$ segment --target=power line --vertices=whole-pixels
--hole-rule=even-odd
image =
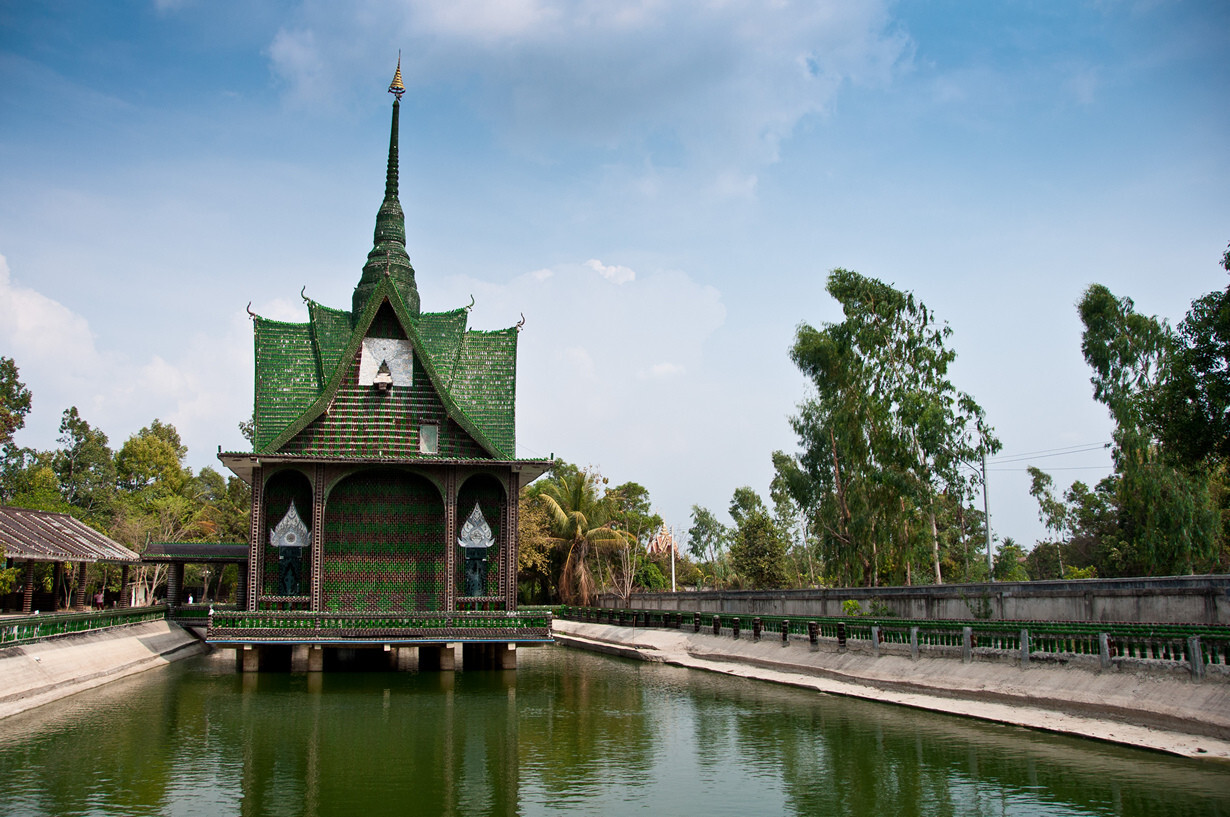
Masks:
[[[1085,466],[1059,467],[1048,469],[1048,471],[1094,470],[1105,471],[1113,470],[1112,466]],[[1027,468],[989,468],[988,471],[1001,472],[1024,472],[1030,470]]]
[[[989,458],[988,462],[1003,463],[1021,461],[1026,459],[1051,457],[1082,453],[1104,449],[1111,445],[1111,440],[1099,443],[1085,443],[1059,448],[1045,449],[1037,451],[1002,455],[994,458]]]

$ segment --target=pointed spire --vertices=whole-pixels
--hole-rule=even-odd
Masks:
[[[400,67],[401,52],[399,51],[397,66],[394,77],[389,87],[388,91],[396,96],[397,100],[400,100],[401,96],[405,91],[405,87],[403,83]]]
[[[419,297],[412,267],[405,248],[404,214],[399,199],[398,137],[400,97],[406,91],[401,76],[399,55],[397,69],[388,90],[395,95],[392,112],[385,195],[377,215],[373,244],[360,281],[352,297],[352,314],[357,317],[381,278],[387,276],[391,278],[412,314],[419,314]]]

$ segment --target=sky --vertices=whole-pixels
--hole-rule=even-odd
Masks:
[[[789,420],[809,386],[787,357],[797,327],[840,321],[840,307],[823,289],[830,269],[845,267],[913,292],[952,328],[953,384],[982,404],[1004,448],[988,467],[993,532],[1028,545],[1043,536],[1025,467],[1049,470],[1061,488],[1109,474],[1110,417],[1092,398],[1075,303],[1095,281],[1175,324],[1196,297],[1228,284],[1219,262],[1230,232],[1230,4],[1179,0],[1014,2],[787,0],[364,0],[343,4],[314,0],[137,0],[106,3],[0,0],[0,355],[14,357],[35,401],[18,444],[54,448],[62,411],[73,405],[116,446],[156,417],[180,429],[192,468],[219,467],[215,452],[247,447],[236,426],[252,414],[252,328],[244,308],[277,320],[307,320],[300,294],[346,309],[366,258],[383,189],[391,98],[386,91],[399,55],[407,91],[400,110],[401,202],[424,311],[446,311],[474,301],[472,328],[501,329],[520,321],[517,454],[596,466],[612,483],[641,482],[668,523],[683,532],[694,503],[724,514],[734,488],[747,484],[767,496],[773,450],[797,450]]]

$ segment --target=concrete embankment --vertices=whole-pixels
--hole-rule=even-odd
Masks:
[[[94,687],[201,652],[206,648],[187,631],[172,622],[155,621],[56,638],[25,645],[0,649],[0,719]]]
[[[991,657],[964,664],[959,658],[909,656],[837,650],[835,643],[813,648],[805,639],[752,641],[746,633],[742,639],[685,631],[635,628],[556,620],[554,636],[563,645],[691,668],[780,683],[836,695],[842,695],[1091,738],[1194,757],[1230,761],[1230,675],[1217,671],[1196,682],[1179,667],[1146,668],[1121,665],[1110,671],[1081,666],[1076,662],[1033,662],[1027,667]]]

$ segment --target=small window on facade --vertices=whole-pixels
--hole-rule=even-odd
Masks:
[[[419,449],[420,453],[429,454],[434,454],[438,453],[439,443],[439,426],[434,424],[420,425],[419,432]]]

